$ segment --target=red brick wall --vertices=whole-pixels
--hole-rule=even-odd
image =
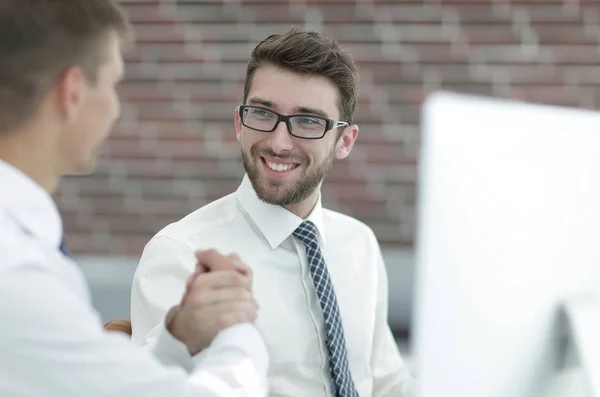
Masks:
[[[439,88],[589,108],[597,107],[600,94],[600,1],[487,0],[455,1],[437,0],[281,1],[235,0],[225,1],[123,0],[137,29],[137,44],[128,55],[127,80],[122,89],[123,118],[104,150],[95,176],[66,178],[57,197],[72,250],[77,253],[127,255],[137,256],[148,239],[164,225],[235,189],[243,172],[233,128],[233,109],[241,101],[245,63],[252,46],[271,33],[281,32],[291,24],[318,31],[338,40],[360,65],[362,84],[356,119],[362,130],[350,159],[336,163],[323,191],[326,205],[357,217],[373,227],[383,246],[411,246],[414,232],[416,165],[419,141],[419,106],[426,93]]]

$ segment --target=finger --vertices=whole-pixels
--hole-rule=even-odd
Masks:
[[[180,302],[179,306],[183,308],[186,303],[189,296],[189,292],[186,290],[183,295]]]
[[[201,291],[205,289],[211,289],[231,287],[236,287],[245,288],[251,291],[251,280],[237,271],[231,270],[224,271],[204,273],[197,275],[190,288],[192,290],[196,290]]]
[[[193,272],[188,278],[186,282],[186,289],[189,289],[199,273]]]
[[[210,270],[212,270],[217,267],[226,268],[229,261],[226,256],[221,253],[215,249],[208,249],[206,250],[199,250],[195,251],[195,255],[198,263]]]
[[[183,307],[185,304],[189,295],[191,287],[194,281],[197,276],[197,273],[192,273],[188,278],[186,282],[184,294],[183,295],[180,302],[180,307]]]
[[[255,304],[254,298],[251,292],[244,288],[236,287],[235,288],[229,287],[224,287],[224,288],[200,290],[197,294],[192,294],[192,299],[199,310],[207,306],[218,304],[229,301],[246,302]]]
[[[257,318],[258,312],[256,308],[253,304],[246,302],[224,302],[212,306],[203,313],[201,321],[214,324],[215,327],[220,330],[236,324],[254,321]]]
[[[228,256],[232,262],[233,266],[238,270],[244,274],[250,276],[252,276],[252,271],[250,267],[242,261],[238,255],[239,254],[233,253],[228,255]]]
[[[209,270],[204,264],[198,261],[197,260],[196,267],[196,273],[201,273],[208,272]]]
[[[213,249],[201,250],[196,251],[197,263],[202,265],[210,271],[227,270],[238,270],[244,274],[248,275],[252,272],[247,265],[243,263],[237,254],[224,255]]]

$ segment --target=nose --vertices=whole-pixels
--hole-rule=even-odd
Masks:
[[[277,126],[275,130],[271,134],[269,140],[270,145],[272,150],[276,153],[281,153],[286,151],[290,151],[294,145],[293,139],[288,130],[288,128],[285,122],[281,121]]]

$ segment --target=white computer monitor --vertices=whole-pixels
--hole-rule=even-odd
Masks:
[[[562,352],[560,308],[565,299],[584,293],[600,294],[600,113],[443,92],[438,92],[427,98],[422,111],[422,145],[418,197],[415,300],[412,335],[417,397],[541,397],[561,363]]]

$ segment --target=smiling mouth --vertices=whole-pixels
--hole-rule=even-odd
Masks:
[[[299,164],[291,163],[278,163],[269,161],[262,157],[261,156],[261,161],[270,169],[273,171],[278,172],[284,173],[285,172],[290,171],[298,167]]]

